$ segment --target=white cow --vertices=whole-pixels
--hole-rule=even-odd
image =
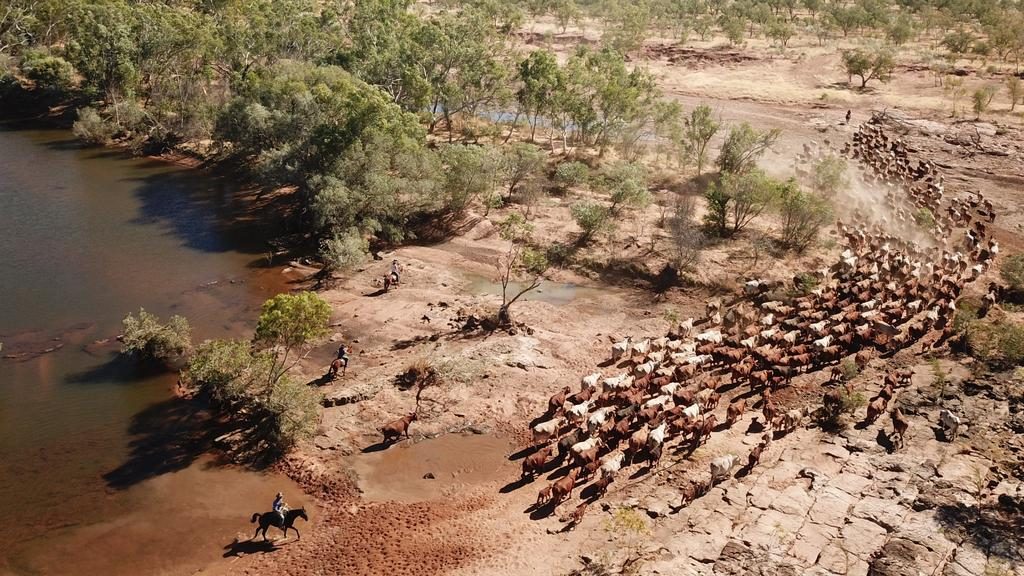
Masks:
[[[940,411],[939,418],[941,428],[942,428],[944,437],[950,441],[955,441],[958,434],[958,429],[962,422],[961,418],[948,410],[944,409]]]
[[[729,454],[715,459],[711,461],[710,466],[712,483],[716,482],[727,477],[735,466],[738,460],[737,456],[733,454]]]

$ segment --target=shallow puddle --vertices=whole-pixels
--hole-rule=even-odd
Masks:
[[[564,305],[578,299],[597,300],[606,294],[601,290],[570,283],[561,283],[549,281],[543,281],[537,289],[526,294],[520,299],[525,300],[545,302],[556,305]],[[486,276],[474,274],[467,274],[466,278],[469,283],[466,289],[471,293],[477,295],[501,295],[502,289],[500,282]],[[526,284],[519,282],[511,282],[508,288],[510,294],[514,294],[523,288]]]
[[[451,491],[465,485],[476,485],[497,480],[508,480],[516,465],[506,459],[513,450],[513,444],[504,438],[486,435],[447,434],[436,438],[413,443],[401,442],[384,450],[360,454],[352,458],[351,464],[358,477],[364,500],[414,502],[444,498]],[[433,478],[424,478],[430,474]]]

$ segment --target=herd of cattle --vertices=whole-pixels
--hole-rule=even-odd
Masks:
[[[810,408],[779,410],[772,395],[799,375],[832,367],[829,383],[838,383],[843,361],[863,368],[874,355],[887,356],[918,342],[925,350],[952,336],[956,303],[965,285],[985,273],[999,249],[987,226],[996,218],[991,204],[979,194],[945,199],[942,178],[931,161],[912,162],[905,144],[885,133],[877,117],[861,127],[841,152],[860,166],[861,187],[884,191],[873,200],[851,201],[847,222],[837,224],[844,249],[833,266],[795,277],[791,283],[775,280],[749,280],[733,302],[708,301],[703,319],[687,319],[663,338],[626,339],[613,343],[605,371],[584,375],[575,393],[568,385],[552,396],[546,412],[531,429],[536,450],[522,461],[523,481],[563,465],[565,474],[540,490],[536,506],[558,507],[584,482],[593,479],[592,500],[603,495],[623,467],[644,461],[654,471],[667,450],[689,455],[717,430],[732,427],[749,407],[761,409],[764,434],[746,457],[747,470],[756,465],[775,436],[796,429],[812,413]],[[909,384],[909,371],[890,372],[878,394],[868,402],[866,421],[871,422],[889,411],[895,440],[901,444],[909,424],[899,407],[888,408],[897,388]],[[730,475],[742,458],[729,453],[710,461],[711,480],[692,484],[683,490],[684,504]],[[834,387],[823,395],[821,411],[837,413],[844,404],[843,390]],[[960,417],[944,410],[939,419],[948,439],[955,438]],[[571,524],[578,522],[586,509],[586,500],[571,513]],[[719,420],[725,394],[724,419]]]

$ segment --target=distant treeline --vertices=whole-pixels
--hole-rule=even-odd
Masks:
[[[476,0],[422,3],[399,0],[322,1],[318,0],[7,0],[0,9],[0,102],[69,103],[76,109],[75,132],[97,144],[113,140],[142,148],[202,143],[205,153],[245,160],[264,183],[297,186],[298,214],[330,267],[343,267],[363,259],[370,242],[402,242],[420,223],[453,221],[476,200],[490,207],[550,186],[558,172],[531,142],[540,136],[554,152],[592,152],[598,158],[610,147],[627,163],[652,150],[669,162],[703,165],[706,146],[688,139],[688,119],[676,103],[663,100],[650,73],[626,63],[648,35],[664,32],[675,36],[723,34],[731,41],[762,34],[785,44],[798,29],[814,30],[821,40],[836,34],[876,35],[897,45],[922,35],[937,36],[950,51],[1019,60],[1024,44],[1024,19],[1019,2],[982,0],[826,2],[822,0],[720,1],[674,0],[615,2]],[[562,62],[549,50],[524,51],[514,36],[531,27],[526,18],[549,17],[555,29],[600,27],[601,43],[589,48],[585,42]]]

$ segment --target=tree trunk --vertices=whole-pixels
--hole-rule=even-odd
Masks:
[[[513,322],[512,318],[508,304],[500,306],[497,316],[497,320],[499,327],[511,326]]]

